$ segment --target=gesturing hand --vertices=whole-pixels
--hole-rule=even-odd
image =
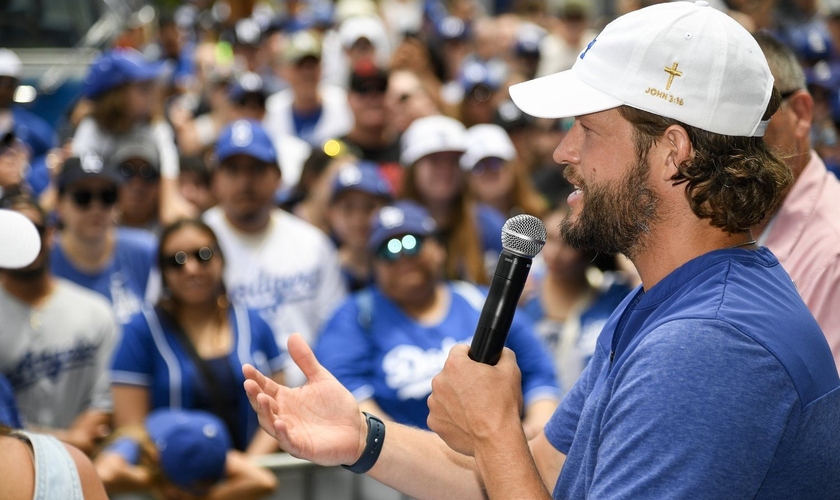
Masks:
[[[289,388],[278,384],[263,375],[250,365],[245,365],[242,370],[246,378],[244,386],[252,406],[257,413],[261,427],[276,438],[281,448],[293,456],[326,466],[355,463],[364,449],[367,425],[355,399],[317,360],[309,346],[298,334],[293,334],[288,341],[288,350],[292,358],[307,378],[307,383],[297,388]]]

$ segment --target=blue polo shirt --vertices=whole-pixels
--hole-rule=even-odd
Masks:
[[[675,498],[756,499],[786,498],[807,499],[840,498],[840,442],[837,431],[840,420],[840,381],[824,336],[798,294],[789,276],[767,248],[758,250],[730,249],[711,252],[684,264],[646,292],[639,288],[628,296],[606,324],[591,362],[544,429],[549,442],[568,456],[553,494],[556,499],[671,499]]]

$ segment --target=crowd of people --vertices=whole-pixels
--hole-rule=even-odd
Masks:
[[[495,402],[517,406],[513,417],[531,445],[539,474],[550,489],[567,454],[569,466],[557,490],[579,498],[609,489],[595,463],[598,456],[618,469],[622,453],[649,431],[656,443],[632,461],[639,466],[659,452],[675,468],[683,458],[632,411],[666,411],[620,385],[651,383],[635,372],[678,370],[679,345],[633,359],[634,352],[646,352],[631,339],[616,340],[623,327],[644,329],[650,321],[676,321],[651,312],[660,301],[683,311],[711,306],[725,283],[710,284],[726,265],[738,300],[720,305],[733,330],[750,321],[727,308],[765,308],[790,314],[775,324],[805,337],[809,352],[793,349],[798,339],[763,339],[771,354],[798,375],[810,369],[824,392],[840,367],[840,4],[732,1],[711,5],[765,56],[767,73],[721,75],[732,89],[680,93],[693,68],[689,59],[669,60],[646,81],[645,99],[655,99],[686,114],[673,116],[640,103],[616,68],[638,63],[644,51],[629,54],[635,39],[614,41],[599,29],[610,19],[651,9],[645,1],[301,0],[288,2],[185,2],[148,22],[127,19],[124,30],[90,63],[78,100],[61,123],[49,124],[13,100],[22,72],[22,60],[10,49],[0,49],[0,209],[21,213],[36,226],[41,250],[31,264],[0,269],[0,447],[8,434],[43,455],[54,440],[39,444],[43,435],[65,443],[88,489],[96,473],[109,493],[153,489],[166,497],[259,498],[278,486],[247,458],[285,450],[326,465],[354,463],[346,435],[319,450],[300,449],[299,436],[273,422],[302,419],[287,403],[306,396],[338,401],[333,408],[300,403],[322,417],[354,429],[353,412],[441,434],[434,442],[399,426],[390,440],[418,447],[396,467],[418,467],[415,479],[393,479],[392,472],[373,475],[404,491],[423,498],[443,491],[420,484],[440,474],[464,480],[460,472],[475,469],[490,488],[500,487],[485,473],[495,469],[451,454],[435,443],[472,456],[489,451],[466,439],[456,414],[441,418],[441,408],[454,403],[467,369],[457,364],[464,344],[469,344],[502,248],[501,232],[507,218],[524,212],[542,219],[549,233],[542,253],[534,261],[500,366],[516,383],[487,375],[520,398]],[[762,360],[753,374],[777,384],[779,401],[798,391],[802,398],[818,398],[799,378],[790,386],[752,346],[724,337],[700,311],[688,327],[710,332],[707,340],[690,335],[684,340],[702,352],[714,342]],[[595,432],[576,440],[574,433],[624,411],[628,420],[604,442]],[[797,287],[780,284],[786,274],[754,274],[778,259]],[[679,280],[707,279],[705,293],[692,297]],[[589,391],[617,391],[613,401],[594,408]],[[575,66],[583,87],[552,78]],[[659,397],[677,390],[677,371],[657,387]],[[660,172],[648,173],[660,157],[694,160],[677,168],[663,160]],[[636,160],[626,175],[611,172],[625,157]],[[413,463],[414,456],[438,457],[430,470]],[[471,496],[476,475],[453,490]],[[745,281],[755,279],[767,294],[753,296]],[[669,342],[657,329],[639,342]],[[664,481],[670,491],[692,491],[689,485]],[[626,365],[627,379],[606,377]],[[698,112],[683,99],[710,103]],[[710,359],[723,373],[728,357]],[[308,429],[336,432],[323,422]]]

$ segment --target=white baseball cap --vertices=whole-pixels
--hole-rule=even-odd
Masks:
[[[35,260],[40,251],[41,243],[39,234],[33,223],[21,213],[6,209],[0,209],[0,268],[13,269],[25,267]]]
[[[340,26],[338,31],[341,42],[345,49],[349,49],[359,40],[363,38],[369,40],[374,47],[380,50],[388,50],[388,37],[385,26],[382,21],[378,16],[353,16],[343,21]]]
[[[498,158],[508,161],[515,159],[517,155],[516,150],[507,132],[500,126],[493,124],[477,124],[467,130],[467,150],[460,160],[461,167],[466,170],[472,170],[480,160],[491,157]]]
[[[22,71],[22,61],[13,51],[5,48],[0,48],[0,76],[6,76],[18,79],[20,78]]]
[[[679,1],[654,5],[623,15],[606,26],[581,52],[572,69],[512,86],[509,92],[515,104],[526,113],[537,117],[554,118],[578,116],[626,105],[672,119],[714,133],[731,136],[762,136],[767,123],[762,119],[772,92],[773,78],[762,51],[750,33],[728,15],[712,8],[705,1],[689,2]]]
[[[415,119],[406,130],[401,139],[401,150],[400,161],[405,166],[410,166],[419,159],[430,154],[441,152],[466,152],[467,146],[466,129],[460,121],[443,115],[434,115]]]

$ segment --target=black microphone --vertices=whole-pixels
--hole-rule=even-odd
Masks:
[[[499,361],[515,312],[531,266],[533,257],[537,255],[545,244],[546,230],[541,220],[531,215],[523,214],[508,219],[504,225],[501,236],[503,248],[489,289],[469,351],[469,356],[472,360],[487,364],[494,365]]]

